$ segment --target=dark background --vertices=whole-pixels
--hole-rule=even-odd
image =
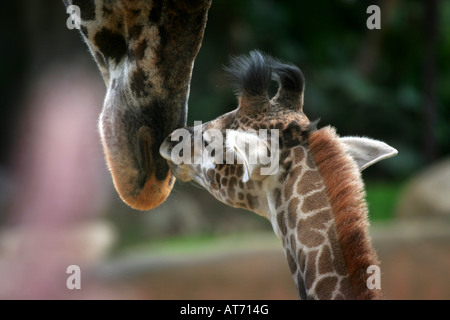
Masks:
[[[421,171],[450,156],[450,1],[437,0],[417,1],[411,0],[357,1],[353,0],[311,1],[240,0],[213,0],[202,47],[195,63],[189,102],[188,125],[196,121],[208,121],[236,107],[236,99],[223,68],[231,56],[245,54],[255,48],[300,67],[306,79],[305,114],[311,119],[320,118],[319,127],[332,124],[341,136],[352,135],[366,136],[387,142],[400,152],[396,157],[383,161],[364,171],[371,221],[390,221],[394,219],[398,198],[408,181]],[[106,89],[96,65],[77,30],[69,30],[66,26],[67,15],[62,1],[16,0],[3,2],[0,13],[0,215],[1,236],[22,225],[54,225],[56,229],[95,220],[106,221],[113,231],[112,252],[147,242],[181,238],[183,243],[208,241],[218,235],[249,231],[270,230],[271,226],[266,220],[242,210],[233,209],[221,204],[195,185],[177,183],[169,199],[158,208],[148,213],[135,212],[121,202],[113,188],[111,179],[104,162],[96,124]],[[381,7],[381,30],[370,30],[366,27],[367,7],[375,3]]]

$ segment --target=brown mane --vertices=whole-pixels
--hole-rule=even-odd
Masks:
[[[356,164],[344,150],[338,139],[339,138],[334,129],[330,127],[326,127],[313,132],[309,136],[309,144],[311,153],[324,181],[335,219],[335,223],[339,241],[347,268],[352,288],[357,299],[376,299],[380,297],[380,290],[369,290],[366,283],[368,277],[367,268],[371,265],[380,265],[372,246],[368,232],[368,209],[365,200],[365,191],[359,170]]]

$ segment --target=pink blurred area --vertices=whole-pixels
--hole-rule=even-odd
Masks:
[[[79,265],[83,273],[83,279],[89,279],[89,267],[107,253],[114,240],[114,232],[102,217],[107,207],[111,186],[105,166],[96,128],[96,123],[102,104],[105,88],[99,76],[74,66],[55,67],[41,74],[39,78],[33,80],[25,98],[12,155],[11,185],[8,195],[3,229],[0,233],[0,299],[11,299],[110,298],[118,297],[103,289],[93,281],[83,281],[82,286],[86,289],[86,285],[95,288],[91,290],[69,290],[65,281],[71,274],[66,273],[68,265]]]
[[[13,156],[14,177],[17,184],[15,198],[12,203],[10,218],[12,222],[30,225],[43,224],[47,226],[55,226],[88,219],[105,205],[105,196],[103,176],[104,165],[96,127],[96,123],[101,106],[104,93],[104,86],[97,78],[81,71],[60,68],[54,70],[35,82],[27,99],[25,113],[19,126],[17,147]]]

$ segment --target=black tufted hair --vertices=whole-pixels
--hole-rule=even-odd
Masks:
[[[272,68],[268,62],[271,58],[260,52],[261,51],[254,50],[247,56],[242,56],[232,57],[229,66],[224,68],[229,74],[234,83],[238,94],[246,93],[250,95],[265,95],[268,90],[272,75]]]
[[[262,95],[266,95],[269,87],[270,82],[272,79],[278,82],[282,90],[302,94],[304,87],[304,78],[300,69],[294,65],[282,62],[257,50],[253,50],[246,56],[231,57],[230,65],[224,68],[229,74],[234,83],[238,94],[246,93],[253,96]]]

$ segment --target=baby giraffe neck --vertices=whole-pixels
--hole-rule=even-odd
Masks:
[[[309,135],[309,153],[304,147],[299,146],[291,150],[291,154],[286,160],[290,168],[284,186],[275,192],[276,221],[291,271],[301,299],[372,299],[378,297],[379,290],[369,290],[366,284],[367,268],[371,265],[377,265],[378,261],[372,248],[368,235],[367,208],[364,198],[364,190],[359,171],[351,158],[345,154],[333,129],[325,128]]]

